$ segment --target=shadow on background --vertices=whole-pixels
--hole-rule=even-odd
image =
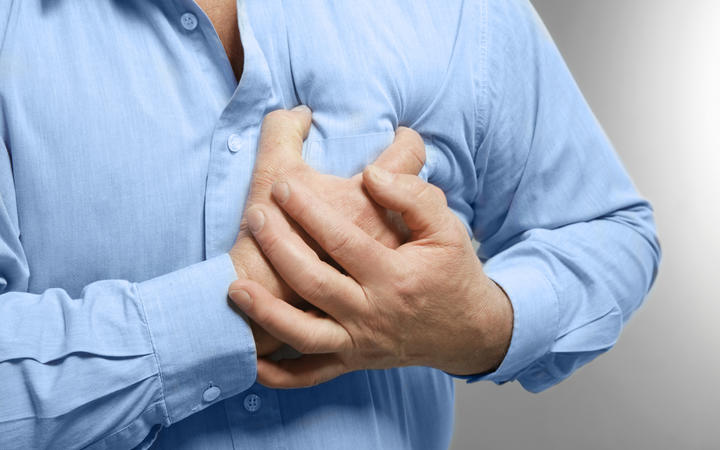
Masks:
[[[720,293],[715,281],[720,278],[720,175],[720,2],[713,0],[674,1],[670,0],[533,0],[534,5],[543,18],[579,84],[642,194],[654,205],[664,255],[659,276],[646,303],[629,322],[615,348],[549,391],[533,396],[515,383],[499,387],[492,384],[456,384],[456,428],[452,449],[532,450],[599,449],[720,449]]]

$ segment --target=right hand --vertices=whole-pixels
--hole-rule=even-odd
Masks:
[[[407,231],[396,216],[389,216],[385,209],[376,204],[363,190],[361,173],[348,179],[319,173],[302,161],[302,144],[309,131],[312,113],[308,110],[276,110],[265,116],[262,126],[256,163],[246,209],[255,204],[272,204],[271,188],[274,181],[291,176],[301,180],[315,191],[320,197],[378,241],[391,248],[397,248],[407,240]],[[234,263],[239,278],[247,278],[260,284],[277,298],[282,298],[298,307],[305,302],[292,291],[276,273],[247,229],[244,218],[236,241],[229,253]],[[417,175],[425,162],[425,149],[423,140],[415,131],[404,127],[398,127],[393,143],[372,163],[392,172]],[[284,344],[251,321],[258,356],[266,356],[280,348]],[[301,230],[295,229],[322,258],[321,249]]]

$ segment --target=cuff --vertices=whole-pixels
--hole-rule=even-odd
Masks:
[[[479,375],[455,376],[457,378],[466,379],[468,383],[484,380],[488,380],[501,384],[516,379],[519,374],[544,355],[551,349],[557,335],[559,315],[557,295],[552,285],[540,271],[530,267],[505,267],[494,270],[490,264],[485,269],[486,275],[502,287],[510,299],[514,312],[513,330],[510,345],[503,361],[495,371]]]
[[[213,258],[147,281],[135,284],[143,306],[159,369],[163,395],[167,412],[167,425],[174,423],[216,402],[244,391],[254,383],[256,376],[256,351],[252,332],[243,317],[232,309],[227,299],[227,291],[230,283],[238,277],[228,253]]]

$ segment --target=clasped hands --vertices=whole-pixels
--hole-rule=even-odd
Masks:
[[[270,387],[281,388],[313,386],[351,371],[421,365],[460,375],[488,372],[499,366],[508,348],[513,326],[512,306],[502,289],[486,276],[463,223],[449,210],[443,191],[416,176],[424,162],[424,143],[416,132],[399,127],[394,141],[373,164],[349,180],[318,173],[301,161],[301,147],[311,124],[311,112],[305,108],[270,113],[263,122],[255,171],[244,219],[237,241],[230,253],[240,278],[229,286],[229,298],[250,318],[258,354],[258,382]],[[285,343],[303,354],[299,358],[275,360],[267,357]],[[400,214],[402,221],[392,220]]]

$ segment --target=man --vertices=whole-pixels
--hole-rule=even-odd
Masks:
[[[0,448],[444,448],[452,432],[452,375],[503,382],[518,380],[531,392],[548,388],[613,345],[623,325],[647,293],[657,270],[659,251],[649,204],[639,197],[529,4],[525,1],[377,2],[240,2],[236,17],[234,2],[14,0],[0,3],[0,136],[5,156],[0,164],[0,270],[3,283],[0,316]],[[471,253],[469,231],[481,242],[478,257]],[[408,237],[395,226],[399,212],[410,233]]]

